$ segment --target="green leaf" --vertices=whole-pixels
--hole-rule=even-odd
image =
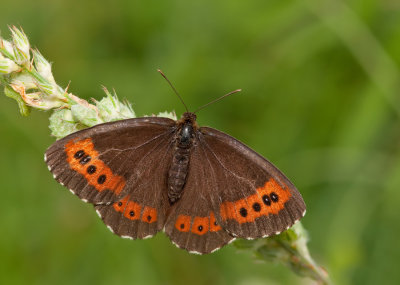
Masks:
[[[4,90],[5,95],[10,98],[14,99],[17,103],[19,108],[20,114],[23,116],[28,116],[30,113],[31,108],[25,104],[25,103],[21,97],[21,95],[13,90],[13,89],[7,86],[6,86]]]

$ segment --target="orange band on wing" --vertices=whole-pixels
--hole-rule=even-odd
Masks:
[[[193,222],[192,229],[191,231],[196,234],[199,235],[203,235],[207,233],[209,229],[209,227],[210,217],[195,217]]]
[[[191,230],[192,233],[199,235],[203,235],[209,232],[216,232],[222,230],[221,226],[218,225],[215,218],[214,212],[210,212],[210,216],[205,217],[201,217],[197,216],[193,218],[193,224],[192,221],[192,217],[185,215],[179,215],[176,221],[175,226],[176,229],[182,232],[188,232]]]
[[[88,183],[94,187],[99,192],[103,191],[107,189],[112,191],[117,195],[121,193],[126,184],[124,177],[114,174],[108,166],[103,161],[98,158],[99,154],[94,148],[93,141],[89,138],[75,142],[72,140],[65,145],[65,151],[67,155],[67,161],[71,168],[84,176]]]
[[[222,229],[221,226],[219,226],[217,222],[213,211],[212,213],[211,211],[210,216],[210,232],[216,232],[221,230]]]
[[[285,207],[285,203],[291,198],[291,194],[286,187],[283,188],[272,178],[266,182],[264,186],[257,188],[257,193],[233,202],[225,202],[221,204],[220,210],[220,214],[223,220],[233,219],[240,223],[253,222],[256,218],[273,214],[277,214]]]
[[[179,215],[177,219],[175,224],[175,228],[180,231],[182,232],[186,232],[190,231],[191,221],[191,217],[189,216],[183,215]]]
[[[129,196],[126,196],[126,197],[119,201],[114,203],[113,206],[116,211],[119,212],[123,213],[129,198]]]
[[[113,206],[114,210],[118,212],[123,213],[124,217],[125,217],[131,220],[138,220],[141,216],[141,221],[148,223],[152,223],[157,221],[157,210],[154,208],[148,206],[144,206],[143,213],[141,213],[142,205],[133,201],[129,201],[129,195],[118,201],[113,204]]]
[[[124,215],[127,218],[131,220],[137,220],[140,218],[141,212],[141,205],[137,203],[129,200],[125,208]]]
[[[148,223],[152,223],[157,221],[157,210],[154,208],[153,208],[146,206],[143,211],[142,217],[142,221]]]

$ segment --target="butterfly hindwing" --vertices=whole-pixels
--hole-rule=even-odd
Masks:
[[[109,205],[99,205],[95,206],[97,212],[108,227],[116,234],[123,237],[135,239],[138,238],[148,238],[153,236],[159,231],[163,229],[165,223],[167,210],[169,206],[166,188],[167,182],[167,178],[166,174],[169,168],[169,163],[173,154],[172,150],[173,144],[171,136],[169,136],[165,139],[160,141],[161,147],[156,148],[146,155],[140,157],[141,160],[146,160],[151,161],[149,165],[145,164],[141,168],[140,177],[127,181],[132,190],[129,190],[127,195],[119,200]],[[135,179],[139,182],[134,184]]]
[[[166,212],[169,206],[166,188],[167,182],[167,174],[169,166],[167,162],[171,160],[172,150],[172,139],[169,143],[163,140],[160,142],[166,144],[161,147],[154,149],[150,153],[140,158],[152,161],[149,165],[144,165],[140,175],[140,179],[136,178],[127,181],[128,185],[132,188],[127,191],[127,195],[109,205],[99,205],[95,206],[97,212],[107,226],[116,234],[120,236],[134,239],[139,238],[147,238],[152,236],[164,228],[166,216]],[[139,179],[137,183],[134,182],[135,179]],[[165,163],[159,163],[164,160]]]
[[[211,128],[203,127],[197,133],[198,143],[203,150],[204,164],[210,169],[208,191],[209,199],[216,214],[216,219],[226,231],[237,237],[250,239],[264,237],[277,234],[289,228],[305,214],[305,204],[300,194],[293,184],[274,166],[268,161],[237,140],[228,135]]]
[[[224,230],[218,223],[216,219],[216,215],[213,209],[213,204],[210,200],[210,185],[212,185],[210,178],[210,169],[205,165],[200,152],[202,149],[195,145],[192,149],[188,177],[181,197],[172,207],[166,223],[164,231],[175,245],[192,253],[204,254],[213,252],[230,242],[234,240],[234,237]]]

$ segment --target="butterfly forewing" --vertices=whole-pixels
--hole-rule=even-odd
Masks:
[[[237,140],[223,133],[211,128],[203,127],[197,134],[198,144],[203,150],[204,163],[210,170],[208,188],[209,199],[213,204],[213,209],[216,214],[216,218],[223,228],[233,235],[238,237],[251,239],[258,238],[280,233],[290,227],[305,214],[305,204],[299,192],[294,186],[278,169],[265,159]]]
[[[152,177],[152,170],[156,168],[160,160],[159,153],[166,153],[171,143],[174,133],[175,121],[164,118],[138,118],[103,124],[77,132],[57,141],[46,150],[45,159],[49,168],[57,181],[68,188],[81,199],[87,202],[95,204],[106,204],[114,202],[124,197],[141,183],[148,183]],[[159,184],[160,188],[165,186]]]

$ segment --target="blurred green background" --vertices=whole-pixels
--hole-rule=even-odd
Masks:
[[[126,1],[120,0],[94,1],[15,0],[1,2],[0,27],[2,37],[9,39],[8,25],[22,26],[31,41],[52,64],[57,83],[65,88],[71,80],[70,91],[81,97],[100,99],[103,95],[100,85],[115,88],[120,97],[131,101],[138,116],[173,109],[180,115],[185,109],[155,69],[162,68],[192,110],[236,88],[244,91],[201,111],[198,120],[201,125],[209,125],[231,134],[271,160],[297,185],[307,204],[308,210],[303,222],[311,237],[310,246],[312,256],[328,270],[335,284],[400,284],[399,260],[400,156],[400,2],[396,0],[300,1],[265,0],[233,1],[226,0],[214,1]],[[290,270],[279,265],[255,262],[250,252],[239,252],[231,245],[211,255],[194,256],[174,247],[162,233],[150,240],[130,241],[121,239],[109,232],[92,209],[55,182],[43,161],[43,152],[55,140],[48,134],[48,113],[35,111],[28,118],[20,117],[16,103],[0,93],[0,172],[1,184],[0,229],[0,284],[312,284],[311,280],[298,278]]]

